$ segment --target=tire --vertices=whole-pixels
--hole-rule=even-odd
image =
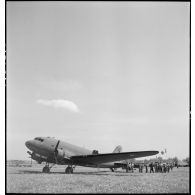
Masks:
[[[49,167],[47,166],[43,167],[43,168],[42,172],[45,173],[49,173],[50,171]]]
[[[72,167],[68,167],[65,169],[65,173],[68,174],[74,173],[73,172],[73,171]]]

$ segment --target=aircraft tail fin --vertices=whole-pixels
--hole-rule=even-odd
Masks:
[[[122,146],[118,145],[120,146],[118,146],[114,149],[113,153],[118,153],[122,152]]]

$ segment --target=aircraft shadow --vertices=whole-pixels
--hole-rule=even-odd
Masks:
[[[116,172],[112,173],[114,172],[104,171],[106,172],[100,171],[102,172],[75,172],[72,174],[79,175],[92,175],[103,176],[101,175],[108,176],[129,176],[127,177],[132,176],[139,176],[131,173],[120,172]]]
[[[110,176],[134,176],[132,177],[139,176],[133,173],[128,173],[122,172],[116,171],[118,172],[102,171],[86,172],[76,172],[76,171],[72,174],[75,175],[92,175],[103,176],[101,175],[107,176],[105,175]],[[22,170],[17,173],[18,174],[63,174],[63,175],[66,173],[62,172],[52,172],[52,171],[49,173],[42,173],[41,171],[29,170]]]

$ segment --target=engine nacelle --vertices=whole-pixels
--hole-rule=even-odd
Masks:
[[[38,154],[34,153],[32,153],[31,156],[32,159],[35,160],[40,164],[47,159],[45,158],[47,157],[44,157]]]
[[[57,159],[60,160],[64,159],[65,155],[65,152],[61,149],[57,149]]]

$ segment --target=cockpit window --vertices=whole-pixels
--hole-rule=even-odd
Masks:
[[[45,140],[41,138],[39,138],[41,137],[36,137],[35,140],[43,142]]]

